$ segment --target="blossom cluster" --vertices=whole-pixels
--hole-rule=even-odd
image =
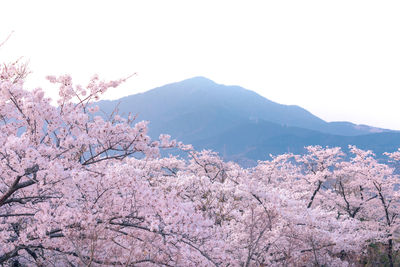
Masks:
[[[395,189],[399,181],[393,168],[376,160],[373,153],[350,146],[350,155],[345,155],[340,148],[307,147],[304,155],[284,154],[259,163],[255,168],[245,169],[232,162],[225,162],[213,151],[197,151],[164,135],[154,141],[148,136],[147,122],[136,122],[134,117],[123,118],[115,112],[106,118],[100,115],[94,102],[108,89],[124,81],[101,82],[97,76],[93,77],[87,86],[74,85],[71,76],[48,77],[49,81],[59,85],[59,99],[55,108],[40,88],[31,91],[24,89],[24,69],[12,64],[0,67],[0,264],[31,266],[159,266],[346,266],[357,264],[370,243],[380,243],[385,245],[390,264],[394,264],[393,254],[399,250],[399,208],[400,194]],[[174,147],[187,153],[188,159],[175,156],[160,157],[160,150]],[[394,160],[400,161],[399,151],[388,155]]]

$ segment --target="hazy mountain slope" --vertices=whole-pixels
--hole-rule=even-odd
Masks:
[[[374,151],[381,158],[383,152],[395,151],[400,145],[400,133],[394,132],[383,133],[355,136],[344,136],[327,134],[316,131],[295,127],[286,127],[274,123],[263,121],[256,122],[246,122],[216,136],[194,142],[194,146],[199,149],[207,148],[211,147],[227,159],[232,160],[241,160],[245,159],[250,160],[254,163],[258,160],[264,160],[269,158],[269,154],[277,155],[289,152],[297,154],[305,152],[304,146],[314,145],[329,146],[329,147],[340,146],[346,151],[349,145],[355,145],[360,148]]]
[[[300,107],[296,106],[282,105],[269,100],[253,92],[237,86],[228,86],[217,84],[201,76],[156,88],[147,92],[129,96],[113,101],[99,101],[99,105],[104,114],[110,114],[118,104],[119,113],[126,116],[130,113],[138,114],[138,120],[150,120],[150,134],[154,139],[161,133],[166,133],[183,142],[193,144],[197,149],[204,148],[216,150],[229,159],[234,159],[242,161],[264,159],[270,154],[280,154],[286,152],[302,153],[305,145],[340,146],[345,147],[352,144],[368,149],[372,149],[377,153],[394,150],[400,146],[400,138],[399,133],[363,125],[356,125],[349,122],[334,122],[328,123]]]
[[[127,113],[131,112],[139,115],[138,120],[149,120],[153,128],[150,132],[157,134],[161,131],[185,128],[189,120],[195,120],[200,119],[203,123],[198,125],[199,129],[188,129],[201,135],[202,129],[208,128],[203,134],[207,135],[214,126],[213,119],[209,119],[207,125],[205,116],[213,116],[216,112],[223,113],[218,121],[218,130],[225,130],[234,125],[236,121],[245,120],[255,120],[260,119],[284,125],[301,127],[332,134],[347,135],[359,135],[384,130],[365,126],[361,127],[347,122],[341,122],[327,123],[299,106],[287,105],[282,105],[269,100],[253,92],[237,86],[228,86],[217,84],[210,80],[202,77],[197,77],[156,88],[147,92],[129,96],[113,101],[99,101],[102,110],[109,112],[119,103],[120,112]],[[221,120],[228,120],[220,125]],[[179,130],[171,133],[180,133]],[[176,125],[171,126],[172,122]]]

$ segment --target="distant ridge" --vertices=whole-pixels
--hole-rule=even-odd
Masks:
[[[138,120],[150,120],[150,135],[156,137],[161,133],[166,133],[177,139],[201,148],[208,148],[224,153],[227,158],[231,158],[235,156],[255,160],[260,159],[261,155],[267,155],[272,152],[282,153],[290,149],[294,151],[300,150],[304,145],[313,144],[336,146],[343,146],[349,142],[358,143],[360,147],[372,147],[377,151],[381,151],[384,147],[387,151],[394,150],[400,146],[400,136],[399,132],[363,125],[357,125],[350,122],[326,122],[297,105],[283,105],[267,99],[254,92],[238,86],[222,85],[204,77],[199,76],[159,87],[146,92],[132,95],[113,101],[106,100],[98,102],[102,111],[109,114],[119,102],[118,109],[122,115],[132,113],[138,115]],[[384,141],[386,132],[392,134],[388,145]]]

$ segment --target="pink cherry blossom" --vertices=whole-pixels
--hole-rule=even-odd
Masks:
[[[339,148],[306,147],[307,153],[300,155],[288,154],[273,156],[271,160],[259,162],[255,168],[245,169],[232,162],[225,162],[214,151],[195,151],[192,146],[177,142],[168,135],[161,135],[157,141],[148,136],[148,122],[135,120],[134,116],[122,117],[115,112],[106,119],[101,116],[95,102],[108,88],[117,86],[126,79],[107,82],[94,75],[87,86],[75,85],[69,75],[47,77],[49,81],[59,86],[58,107],[53,106],[41,88],[27,90],[23,87],[27,68],[16,63],[0,66],[0,264],[23,266],[258,266],[354,266],[371,243],[383,244],[390,264],[394,267],[394,253],[399,250],[399,212],[400,194],[395,189],[400,179],[392,166],[376,161],[374,153],[351,146],[349,156]],[[160,149],[178,148],[189,157],[160,157]],[[400,152],[386,153],[394,161],[400,161]]]

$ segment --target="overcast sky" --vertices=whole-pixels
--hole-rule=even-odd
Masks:
[[[6,44],[0,48],[0,62],[11,61],[23,56],[33,72],[28,80],[28,86],[42,86],[52,97],[56,96],[55,89],[44,79],[45,75],[70,73],[77,82],[85,83],[95,72],[106,79],[115,79],[138,73],[120,88],[108,93],[107,98],[117,98],[195,76],[204,76],[222,84],[238,85],[257,92],[269,99],[284,104],[296,104],[327,121],[346,121],[400,130],[400,1],[355,1],[347,0],[283,1],[231,1],[192,1],[188,0],[176,1],[117,1],[36,1],[0,0],[0,40],[4,40],[10,32],[15,31]]]

